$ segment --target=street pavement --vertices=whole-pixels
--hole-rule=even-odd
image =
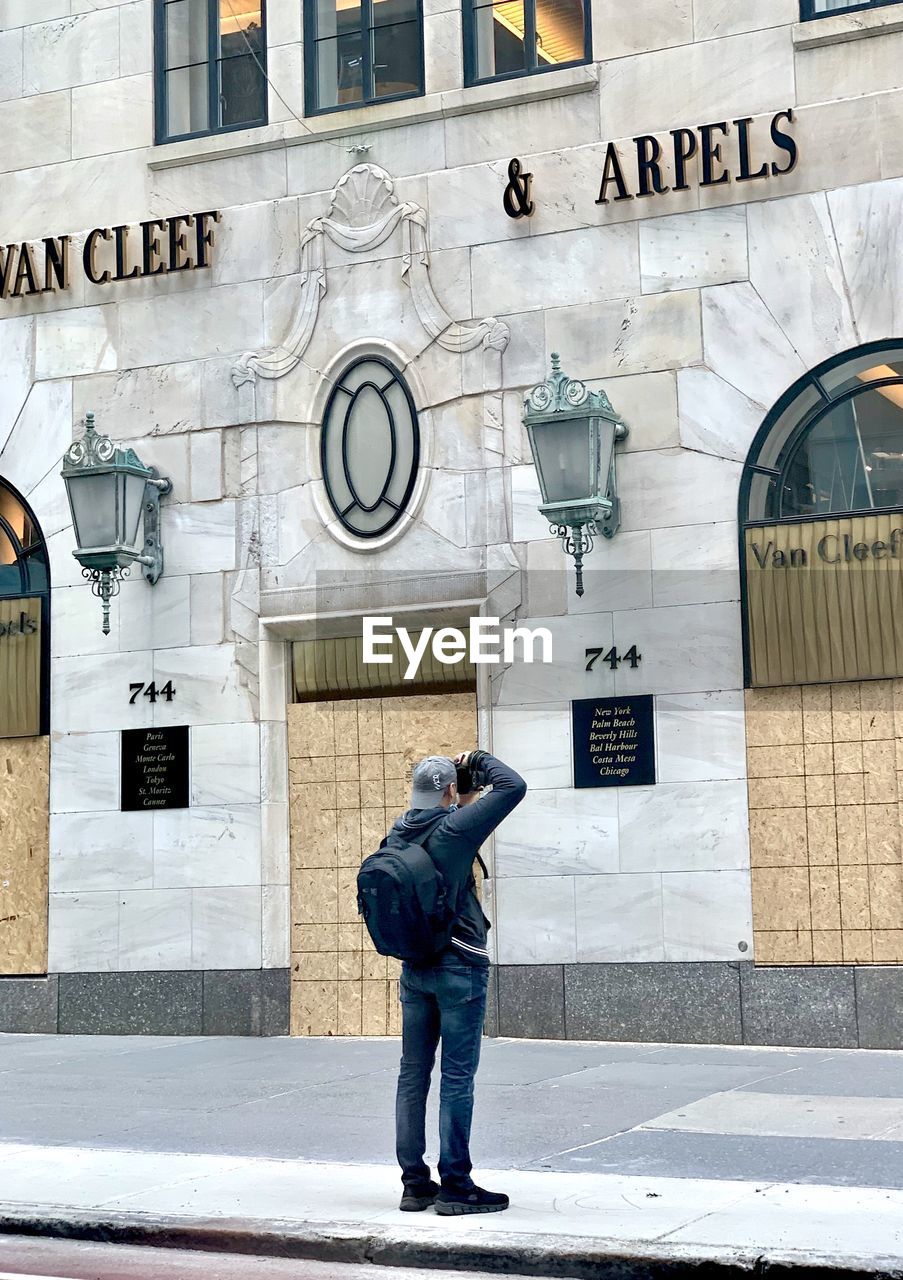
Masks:
[[[102,1219],[122,1233],[164,1222],[173,1231],[204,1223],[204,1230],[251,1234],[273,1251],[280,1242],[312,1256],[449,1266],[526,1269],[541,1275],[542,1259],[555,1257],[558,1274],[589,1275],[591,1258],[631,1255],[650,1274],[650,1259],[793,1260],[822,1259],[875,1273],[903,1263],[903,1054],[895,1052],[486,1040],[478,1081],[473,1150],[479,1180],[512,1196],[512,1208],[504,1214],[454,1220],[399,1213],[393,1142],[394,1080],[400,1048],[396,1040],[187,1038],[181,1039],[0,1036],[0,1217],[11,1231],[23,1217],[90,1226]]]

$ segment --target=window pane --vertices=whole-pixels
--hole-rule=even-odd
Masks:
[[[835,407],[800,443],[786,468],[780,515],[785,516],[818,514],[903,505],[903,383],[884,388],[865,391],[853,399]]]
[[[474,23],[477,79],[509,74],[525,70],[527,66],[524,39],[524,9],[522,0],[506,0],[502,3],[474,6]]]
[[[209,126],[208,97],[208,67],[206,63],[166,72],[166,132],[169,137],[207,130]]]
[[[872,5],[886,4],[888,0],[813,0],[812,10],[818,14],[827,14],[851,8],[858,8],[865,4]]]
[[[222,60],[220,66],[220,96],[221,126],[231,126],[263,120],[266,113],[266,82],[261,66],[256,58],[249,53],[242,57],[230,57]]]
[[[250,0],[219,0],[220,20],[220,34],[224,54],[226,41],[236,37],[244,44],[242,32],[253,42],[259,40],[262,26],[261,5]]]
[[[25,565],[28,578],[28,590],[32,592],[45,591],[49,589],[49,577],[46,553],[41,545],[24,556],[23,561]]]
[[[206,61],[208,57],[207,0],[167,0],[165,9],[166,51],[166,69],[184,67]]]
[[[536,0],[536,64],[538,69],[583,60],[585,55],[583,0]]]
[[[374,27],[387,26],[405,22],[409,22],[419,25],[419,16],[417,0],[373,0],[372,9],[372,19]]]
[[[411,94],[419,91],[421,63],[420,48],[420,24],[416,21],[375,27],[372,34],[373,44],[373,67],[376,98],[403,94]]]
[[[360,31],[351,34],[319,41],[317,48],[317,78],[318,90],[317,105],[322,108],[353,102],[360,102],[363,98],[362,72],[363,68],[362,41]]]

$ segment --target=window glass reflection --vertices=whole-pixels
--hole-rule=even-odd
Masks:
[[[903,506],[903,382],[877,388],[864,390],[832,408],[809,433],[805,434],[783,466],[779,493],[774,494],[781,509],[770,514],[788,517]],[[872,381],[871,370],[859,374],[859,381]]]
[[[480,80],[540,71],[584,61],[586,57],[585,13],[583,0],[498,0],[494,3],[475,0],[471,8],[475,70],[475,78]]]
[[[365,6],[354,0],[319,0],[307,10],[308,22],[316,28],[310,37],[315,47],[315,65],[308,83],[308,111],[318,111],[422,93],[422,25],[418,0],[372,0]]]
[[[166,139],[261,123],[266,119],[267,89],[264,61],[266,53],[262,5],[248,0],[165,0],[163,11],[163,33],[162,70],[162,130]]]

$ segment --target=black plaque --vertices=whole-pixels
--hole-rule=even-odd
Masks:
[[[163,728],[124,730],[121,736],[121,810],[126,811],[184,808],[189,807],[189,730],[187,726]]]
[[[653,695],[619,697],[577,700],[572,702],[572,742],[575,788],[651,785],[656,782]]]

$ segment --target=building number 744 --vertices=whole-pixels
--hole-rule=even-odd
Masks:
[[[585,649],[585,655],[588,660],[585,670],[590,673],[600,657],[607,663],[613,671],[619,667],[622,661],[626,661],[632,669],[636,669],[643,658],[637,651],[635,643],[623,655],[619,654],[617,647],[610,648],[607,652],[602,648],[589,648]]]

